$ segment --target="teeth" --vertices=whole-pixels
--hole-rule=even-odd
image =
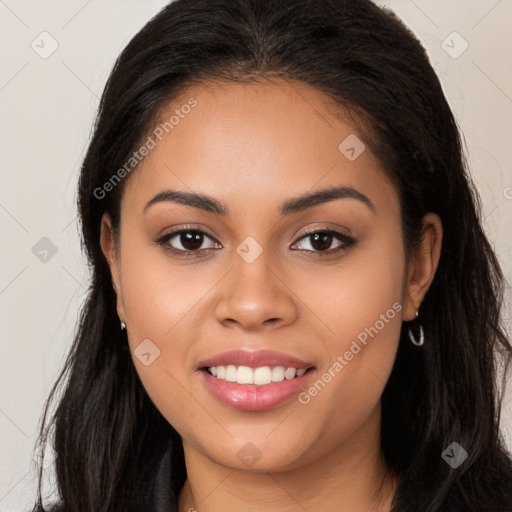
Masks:
[[[237,370],[235,366],[233,365],[228,365],[226,368],[224,380],[231,382],[236,382],[237,378]]]
[[[284,374],[285,378],[289,380],[294,378],[296,374],[296,369],[294,368],[288,367],[290,368],[287,368]]]
[[[231,382],[236,382],[239,384],[249,384],[262,385],[269,384],[273,382],[280,382],[284,380],[289,380],[304,375],[307,369],[298,369],[291,367],[286,368],[282,366],[277,366],[272,368],[268,366],[254,368],[243,366],[228,365],[207,368],[211,374],[219,379],[225,380]]]
[[[275,382],[279,382],[284,380],[285,372],[285,368],[281,366],[279,366],[272,369],[272,381]]]

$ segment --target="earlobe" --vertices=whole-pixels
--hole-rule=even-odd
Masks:
[[[410,256],[404,304],[403,320],[410,321],[414,319],[419,308],[434,279],[440,258],[442,243],[442,223],[438,215],[433,213],[429,213],[423,217],[423,228],[422,241],[420,247]]]

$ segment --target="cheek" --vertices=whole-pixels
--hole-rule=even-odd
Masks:
[[[123,304],[127,318],[130,322],[130,332],[137,338],[150,338],[161,339],[172,337],[173,332],[179,331],[179,324],[182,320],[188,321],[195,315],[194,306],[198,304],[210,286],[210,281],[214,282],[216,276],[199,271],[194,264],[174,264],[162,249],[151,245],[138,234],[128,236],[122,247],[121,270],[121,288]]]
[[[370,239],[361,241],[353,250],[349,250],[337,265],[326,266],[318,265],[292,275],[287,273],[287,279],[294,281],[294,291],[305,302],[316,318],[318,327],[331,343],[331,355],[336,354],[360,334],[378,322],[378,327],[382,328],[382,315],[384,315],[385,326],[386,336],[393,338],[400,329],[401,317],[397,309],[401,309],[405,262],[405,255],[401,240],[401,234],[397,228],[393,233],[383,231]],[[393,333],[388,328],[391,324],[395,324]]]
[[[186,363],[190,350],[190,341],[196,338],[194,330],[195,307],[208,288],[203,277],[193,270],[193,265],[173,266],[163,251],[149,244],[141,235],[129,233],[122,242],[120,268],[122,301],[126,319],[129,344],[136,369],[149,395],[159,408],[169,401],[169,392],[180,395],[180,391],[190,370]],[[173,400],[173,414],[182,415],[186,406],[186,400]]]
[[[347,436],[363,422],[377,405],[393,366],[398,346],[402,320],[402,293],[405,258],[401,243],[401,235],[398,231],[394,234],[377,237],[346,259],[344,263],[323,278],[318,272],[310,276],[310,282],[305,282],[301,294],[308,297],[308,304],[318,315],[327,329],[322,330],[328,357],[313,383],[298,399],[312,415],[320,415],[326,410],[334,411],[327,426]]]
[[[331,436],[337,439],[347,439],[356,434],[380,405],[380,399],[394,364],[401,328],[401,303],[385,301],[373,310],[354,311],[352,317],[336,326],[338,331],[344,333],[326,343],[328,355],[326,363],[320,368],[308,387],[297,397],[305,415],[311,418],[317,418],[315,425],[319,432],[319,436]]]

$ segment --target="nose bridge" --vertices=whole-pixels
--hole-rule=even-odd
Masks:
[[[216,306],[216,312],[217,320],[222,323],[236,323],[244,328],[254,330],[271,324],[276,326],[292,322],[296,316],[296,305],[293,295],[283,281],[271,257],[273,251],[265,250],[253,237],[248,237],[237,246],[233,259],[234,267],[230,273],[230,278],[221,298]]]

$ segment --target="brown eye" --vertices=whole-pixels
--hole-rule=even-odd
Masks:
[[[300,238],[296,245],[302,244],[304,246],[299,248],[299,250],[317,253],[320,255],[328,255],[333,254],[348,248],[356,244],[356,240],[339,232],[330,230],[318,230],[316,231],[309,232]],[[332,247],[334,241],[336,245]],[[305,241],[309,243],[304,243]]]
[[[196,250],[201,248],[203,241],[204,237],[203,233],[188,231],[190,232],[185,232],[178,235],[178,239],[185,250]]]
[[[218,248],[220,245],[204,232],[202,230],[192,229],[182,229],[168,234],[157,240],[157,243],[164,246],[172,252],[178,255],[190,255],[206,249]],[[211,244],[204,246],[204,244],[209,240]]]
[[[311,245],[315,250],[322,251],[328,250],[331,246],[333,238],[333,235],[326,233],[317,233],[310,235]]]

